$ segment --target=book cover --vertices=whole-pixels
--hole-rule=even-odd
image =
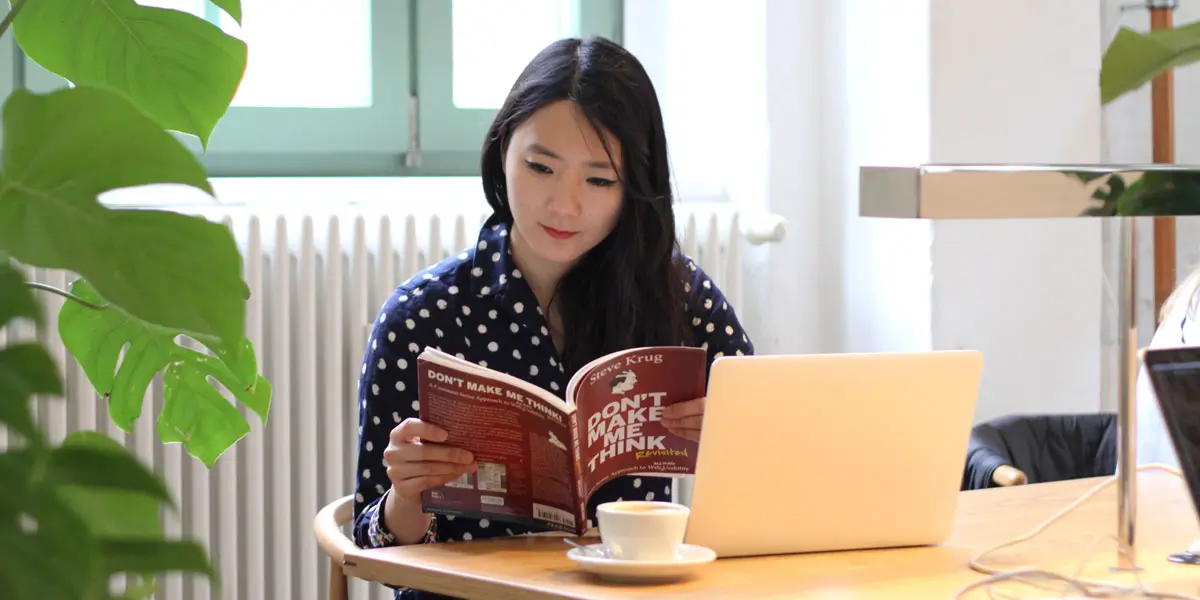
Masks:
[[[585,501],[601,486],[613,479],[626,475],[681,476],[694,473],[698,444],[669,432],[661,422],[663,410],[668,405],[705,396],[707,355],[704,349],[685,347],[654,347],[636,349],[609,355],[580,369],[568,385],[568,396],[574,399],[580,431],[580,474],[584,484],[580,496]]]
[[[448,431],[446,443],[472,452],[479,466],[476,472],[421,494],[425,512],[479,518],[568,531],[581,535],[587,530],[584,506],[596,489],[614,478],[632,474],[676,476],[694,473],[696,443],[669,433],[661,423],[662,410],[670,404],[705,395],[706,352],[696,347],[639,348],[611,354],[582,367],[567,384],[566,400],[518,378],[462,360],[433,349],[425,349],[418,358],[419,418]]]
[[[428,348],[418,358],[419,418],[448,431],[446,443],[469,451],[477,458],[478,470],[443,486],[424,491],[421,499],[427,512],[518,523],[528,527],[545,527],[576,531],[582,526],[577,516],[577,494],[570,418],[574,410],[559,398],[521,380]]]

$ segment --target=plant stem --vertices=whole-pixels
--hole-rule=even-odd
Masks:
[[[53,293],[93,309],[102,310],[108,308],[109,304],[100,305],[79,297],[66,291],[49,285],[36,282],[26,282],[27,285],[33,288]]]
[[[25,4],[27,0],[16,0],[9,12],[8,12],[0,23],[0,38],[2,38],[4,34],[9,28],[14,20]]]

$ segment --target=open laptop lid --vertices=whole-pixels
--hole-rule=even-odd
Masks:
[[[721,557],[922,545],[941,542],[952,528],[983,367],[983,355],[978,351],[950,350],[930,352],[722,356],[713,364],[694,481],[686,542],[712,548]]]
[[[1200,517],[1200,347],[1180,347],[1147,350],[1143,352],[1143,362],[1162,414],[1165,427],[1178,457],[1180,468],[1191,494],[1198,517]]]

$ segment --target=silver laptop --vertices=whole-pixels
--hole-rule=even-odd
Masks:
[[[723,557],[930,545],[946,540],[953,524],[982,372],[982,354],[976,351],[936,351],[915,353],[735,356],[718,358],[711,370],[696,473],[693,481],[686,543],[707,546]]]

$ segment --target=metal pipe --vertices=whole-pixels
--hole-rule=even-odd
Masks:
[[[1136,539],[1137,496],[1136,419],[1136,380],[1139,368],[1137,355],[1138,339],[1136,315],[1136,275],[1137,259],[1136,236],[1137,220],[1131,217],[1120,217],[1120,254],[1121,268],[1119,306],[1118,310],[1120,326],[1119,338],[1120,364],[1118,415],[1118,429],[1119,451],[1117,471],[1118,553],[1116,570],[1133,570],[1137,568]]]

